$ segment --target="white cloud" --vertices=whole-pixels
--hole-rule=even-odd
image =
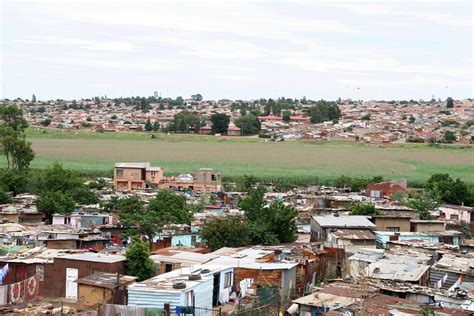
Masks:
[[[100,41],[88,39],[76,38],[53,36],[33,36],[29,38],[16,40],[16,42],[28,44],[53,45],[62,45],[76,47],[81,49],[92,50],[104,51],[121,52],[128,52],[136,50],[138,48],[130,42],[112,41]]]
[[[220,96],[223,91],[264,96],[277,90],[295,96],[302,93],[309,95],[314,84],[325,86],[323,93],[338,97],[341,82],[368,87],[383,86],[402,96],[410,82],[426,95],[426,87],[443,82],[465,85],[472,82],[472,34],[466,26],[472,26],[472,3],[458,0],[448,1],[329,0],[257,1],[197,1],[53,0],[10,0],[4,5],[2,43],[3,82],[8,91],[33,90],[39,80],[34,74],[41,73],[46,79],[48,93],[54,94],[56,86],[63,83],[57,73],[74,71],[79,78],[91,78],[90,82],[75,85],[76,93],[91,94],[89,90],[102,84],[134,86],[136,91],[145,86],[163,85],[173,91],[194,90],[195,85]],[[110,83],[108,79],[116,79],[117,70],[123,72],[123,77]],[[22,76],[23,81],[6,80]]]
[[[98,69],[105,68],[120,70],[125,70],[158,71],[173,71],[183,69],[176,61],[166,60],[148,60],[147,62],[135,61],[126,61],[82,56],[60,57],[51,58],[47,57],[35,57],[33,56],[29,59],[55,64],[61,64],[66,66],[81,67],[90,67]]]

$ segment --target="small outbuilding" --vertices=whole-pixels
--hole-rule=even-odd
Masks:
[[[86,307],[96,307],[101,304],[112,304],[127,305],[127,296],[126,287],[136,281],[137,277],[117,274],[119,273],[96,273],[85,277],[77,279],[79,296],[79,302]]]

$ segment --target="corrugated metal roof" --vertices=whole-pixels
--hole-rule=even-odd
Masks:
[[[366,270],[366,275],[371,278],[381,279],[388,280],[398,280],[402,281],[415,282],[419,280],[426,272],[431,267],[428,265],[418,264],[415,262],[393,262],[392,259],[386,258],[388,259],[382,259],[369,265]]]
[[[134,282],[138,278],[134,276],[120,275],[113,273],[105,273],[99,272],[101,273],[97,273],[81,278],[77,279],[77,283],[112,289]],[[117,284],[117,278],[119,282]]]
[[[437,269],[448,271],[452,271],[458,273],[473,275],[472,270],[474,270],[474,257],[463,256],[463,257],[459,256],[455,256],[450,254],[445,254],[432,268]]]
[[[386,256],[384,250],[378,249],[359,249],[355,254],[350,257],[349,256],[349,260],[360,261],[371,262],[375,262],[380,259]]]
[[[212,260],[203,266],[210,265],[216,265],[232,267],[237,268],[253,269],[268,270],[288,270],[298,265],[298,263],[262,263],[254,261],[249,259],[244,259],[246,258],[241,259],[223,256]]]
[[[113,263],[117,262],[126,261],[126,257],[121,255],[117,255],[100,253],[93,253],[89,252],[89,253],[74,254],[58,256],[57,258],[72,260],[87,261],[95,262],[108,263]]]
[[[345,229],[339,229],[331,233],[333,234],[340,238],[344,239],[359,240],[375,240],[376,238],[374,234],[369,230],[365,230]]]
[[[347,227],[361,227],[372,228],[376,226],[369,220],[368,220],[366,216],[335,216],[329,215],[331,216],[313,216],[313,219],[322,227],[342,227],[340,228]]]

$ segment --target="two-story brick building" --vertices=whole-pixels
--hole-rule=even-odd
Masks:
[[[151,167],[149,163],[116,163],[114,167],[114,186],[116,190],[125,190],[130,191],[138,189],[143,189],[151,187],[160,189],[191,190],[197,192],[218,192],[222,191],[221,178],[220,172],[214,169],[208,168],[201,168],[195,171],[194,175],[185,174],[175,177],[165,177],[163,168],[159,167]]]
[[[125,190],[144,189],[150,185],[158,186],[161,180],[163,180],[163,169],[160,167],[151,167],[149,163],[116,163],[114,166],[114,185],[115,189],[120,190]]]

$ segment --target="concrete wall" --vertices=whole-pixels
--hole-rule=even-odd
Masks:
[[[413,233],[414,232],[427,232],[444,231],[445,229],[445,223],[443,222],[441,223],[412,223],[411,225]]]
[[[400,232],[409,232],[410,230],[410,218],[401,218],[389,217],[391,218],[385,217],[374,217],[373,220],[377,231],[387,231],[388,226],[389,227],[398,227],[400,228]]]

